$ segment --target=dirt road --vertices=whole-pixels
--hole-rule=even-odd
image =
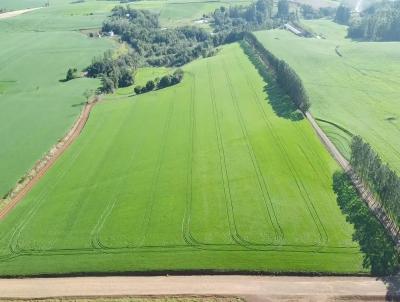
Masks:
[[[88,119],[95,102],[91,102],[86,104],[79,117],[73,126],[67,134],[49,153],[46,157],[37,163],[24,182],[23,182],[13,191],[11,199],[0,211],[0,220],[4,219],[9,212],[20,202],[33,187],[45,174],[79,135],[83,129]]]
[[[33,8],[21,10],[14,11],[3,13],[0,14],[0,20],[3,19],[5,19],[15,17],[22,14],[30,12],[36,10],[40,9],[41,7],[37,8]]]
[[[0,298],[35,298],[68,296],[72,297],[83,296],[132,296],[155,295],[207,295],[240,296],[249,301],[284,301],[290,298],[294,301],[331,301],[335,299],[350,298],[357,301],[368,299],[372,301],[384,300],[388,293],[387,286],[384,282],[368,277],[282,277],[260,276],[180,276],[158,277],[90,277],[35,279],[0,279]],[[392,289],[392,294],[397,291]]]
[[[349,163],[338,150],[319,126],[312,115],[307,111],[306,116],[309,121],[319,137],[328,150],[334,158],[344,170],[350,177],[353,183],[357,189],[360,195],[372,211],[389,233],[396,244],[398,249],[400,249],[400,229],[396,225],[389,217],[386,213],[384,208],[380,206],[379,202],[375,199],[373,194],[361,179],[353,172],[350,164]]]

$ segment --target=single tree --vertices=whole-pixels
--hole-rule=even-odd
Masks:
[[[153,80],[149,80],[146,84],[146,89],[147,91],[151,91],[154,90],[155,86],[155,84]]]
[[[335,22],[346,25],[348,24],[350,20],[351,14],[350,8],[347,7],[343,5],[340,5],[337,10],[335,18]]]
[[[66,75],[66,81],[69,81],[77,77],[76,72],[77,74],[77,70],[75,67],[74,69],[70,68],[69,68]]]
[[[137,94],[140,94],[142,90],[142,87],[139,85],[134,88],[134,92]]]
[[[283,19],[284,19],[288,18],[289,14],[289,2],[286,0],[279,0],[278,5],[278,16]]]
[[[115,84],[114,84],[113,80],[106,76],[103,76],[101,81],[102,81],[101,91],[104,93],[113,93],[115,88]]]

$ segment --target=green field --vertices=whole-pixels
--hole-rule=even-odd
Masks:
[[[0,150],[0,200],[16,183],[68,130],[76,119],[85,100],[83,93],[88,89],[97,89],[100,81],[88,79],[79,79],[66,83],[58,82],[64,78],[68,68],[74,67],[80,70],[89,65],[94,56],[101,55],[104,51],[115,47],[115,43],[108,39],[91,39],[81,33],[79,29],[99,28],[113,7],[120,3],[116,1],[107,1],[87,0],[82,3],[74,3],[70,0],[52,0],[49,7],[34,11],[15,18],[0,20],[0,40],[5,41],[0,50],[0,141],[2,142]],[[191,24],[205,12],[211,11],[222,4],[222,2],[199,2],[193,3],[170,1],[141,1],[130,5],[140,8],[152,9],[161,13],[161,21],[166,26],[181,23]],[[32,0],[18,1],[0,0],[0,8],[19,9],[43,5],[44,1],[39,2]],[[175,8],[175,14],[172,14],[171,7]]]
[[[24,175],[42,155],[64,135],[77,117],[81,109],[81,103],[85,101],[83,94],[86,89],[95,89],[99,84],[98,80],[84,79],[78,79],[65,83],[60,82],[65,76],[67,69],[73,67],[82,69],[88,65],[94,55],[101,54],[107,49],[115,47],[111,41],[104,39],[91,39],[76,31],[65,29],[42,31],[32,31],[46,9],[32,13],[11,19],[0,20],[0,39],[8,42],[2,44],[0,51],[0,139],[2,143],[0,150],[0,198],[15,185],[18,179]],[[56,22],[50,15],[42,22]]]
[[[306,120],[294,122],[277,116],[269,103],[282,97],[277,87],[266,85],[237,43],[225,47],[214,57],[195,61],[184,67],[185,75],[182,84],[138,96],[112,96],[96,106],[82,134],[42,180],[0,225],[0,275],[55,274],[86,272],[114,272],[188,270],[353,273],[368,272],[362,265],[363,255],[352,238],[353,228],[345,220],[336,202],[332,187],[332,173],[339,168],[320,142]]]
[[[400,42],[357,42],[345,39],[346,27],[338,25],[330,21],[322,20],[320,21],[309,21],[305,24],[326,39],[308,39],[298,37],[286,31],[280,30],[258,32],[257,37],[272,52],[289,63],[297,72],[302,79],[310,96],[312,105],[311,112],[318,118],[325,120],[319,122],[321,126],[345,155],[349,157],[349,149],[348,145],[351,139],[351,133],[360,135],[372,145],[382,157],[386,161],[394,168],[400,171],[400,104],[399,100],[400,90]]]

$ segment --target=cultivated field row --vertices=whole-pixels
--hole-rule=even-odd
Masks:
[[[352,228],[341,215],[331,188],[331,175],[337,167],[316,137],[305,119],[295,122],[278,117],[273,111],[266,98],[281,98],[279,88],[263,82],[239,46],[235,44],[225,47],[217,57],[196,61],[185,67],[185,79],[181,85],[121,101],[103,102],[96,107],[82,135],[16,209],[1,223],[0,236],[1,267],[4,274],[12,273],[17,265],[27,261],[38,264],[46,260],[79,255],[86,260],[87,270],[138,270],[192,267],[203,264],[203,268],[239,269],[244,267],[289,269],[281,257],[303,260],[296,263],[303,271],[325,269],[323,261],[332,257],[345,259],[338,271],[362,272],[359,248],[351,239]],[[105,259],[114,259],[114,263],[91,264],[90,259],[109,254]],[[76,271],[75,264],[65,261],[62,271]],[[220,261],[221,257],[242,259],[236,263]],[[172,264],[157,262],[160,258],[173,259],[177,257]],[[196,260],[191,265],[182,254]],[[37,273],[44,271],[32,266]]]

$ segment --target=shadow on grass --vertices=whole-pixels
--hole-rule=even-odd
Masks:
[[[240,44],[243,50],[257,70],[266,83],[264,90],[268,95],[267,99],[269,103],[272,107],[277,116],[294,121],[298,121],[304,119],[303,114],[298,110],[290,99],[288,95],[283,92],[276,80],[272,71],[266,67],[264,63],[250,46],[247,42],[243,41]]]
[[[342,212],[346,217],[346,220],[354,226],[353,240],[358,243],[363,254],[363,267],[371,270],[371,273],[376,276],[387,276],[396,274],[399,269],[399,254],[396,249],[393,241],[379,221],[373,214],[367,205],[362,201],[346,173],[342,172],[336,172],[333,176],[333,189],[337,195],[337,200]],[[387,288],[392,287],[398,289],[400,279],[396,279],[398,283],[394,283]]]
[[[85,100],[84,102],[73,104],[72,103],[71,107],[78,107],[83,106],[87,103]]]

